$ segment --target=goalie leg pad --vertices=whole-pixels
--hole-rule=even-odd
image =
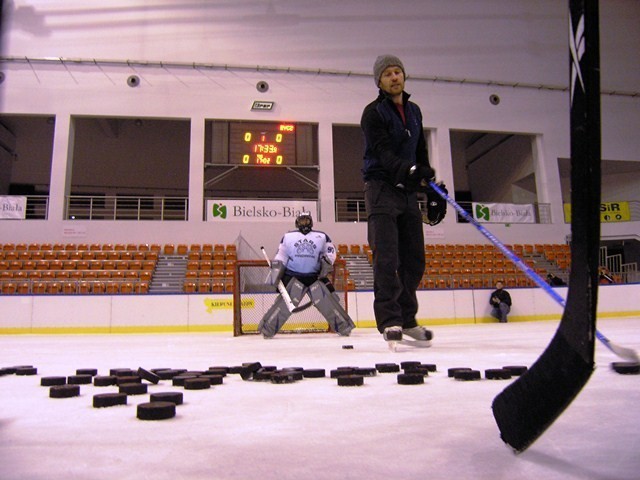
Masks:
[[[313,304],[328,322],[330,327],[339,334],[343,336],[348,336],[353,328],[355,328],[355,324],[340,304],[336,298],[329,290],[324,283],[320,281],[316,281],[309,287],[310,291],[310,296]]]
[[[263,317],[258,326],[258,332],[263,334],[264,338],[270,338],[280,331],[280,330],[291,315],[291,313],[288,309],[282,296],[278,295],[277,299]],[[299,280],[292,278],[289,282],[286,288],[291,298],[293,304],[297,306],[303,298],[305,291],[305,286]]]

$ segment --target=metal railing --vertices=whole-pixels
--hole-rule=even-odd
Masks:
[[[184,221],[188,219],[188,198],[184,197],[124,196],[83,196],[71,195],[66,198],[65,213],[65,218],[71,220],[81,219],[86,220],[125,220]]]
[[[336,199],[335,204],[335,213],[336,221],[341,222],[366,222],[367,218],[366,214],[365,203],[363,199]],[[535,219],[537,224],[551,224],[551,211],[550,204],[544,203],[534,203],[536,217]],[[472,202],[458,202],[461,207],[471,215],[473,215],[472,208]],[[419,201],[420,209],[426,209],[426,201]],[[457,215],[457,223],[468,223],[459,215]]]

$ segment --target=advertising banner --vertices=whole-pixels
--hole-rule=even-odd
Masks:
[[[602,223],[623,222],[631,221],[631,215],[629,205],[629,203],[625,201],[619,202],[603,202],[600,206],[600,220]],[[564,209],[565,223],[571,223],[571,203],[564,203]]]
[[[213,200],[207,200],[206,206],[207,210],[207,221],[222,222],[234,222],[238,221],[247,222],[263,222],[286,221],[295,219],[298,214],[303,211],[310,212],[315,220],[317,217],[317,201],[288,201],[282,200],[276,201],[255,199],[257,200],[228,200],[224,199],[218,200]]]
[[[27,197],[23,196],[0,196],[0,219],[26,219],[26,209]]]
[[[535,223],[535,212],[534,205],[530,204],[516,204],[494,203],[480,203],[472,202],[473,216],[478,222],[483,223]]]

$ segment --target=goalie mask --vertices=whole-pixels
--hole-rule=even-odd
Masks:
[[[302,212],[296,217],[295,224],[296,228],[304,235],[308,234],[312,229],[313,225],[313,221],[310,212]]]

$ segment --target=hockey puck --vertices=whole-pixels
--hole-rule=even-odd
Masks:
[[[40,385],[43,386],[54,386],[65,385],[66,383],[66,377],[62,376],[51,376],[47,377],[42,377],[41,380]]]
[[[471,370],[471,368],[465,367],[456,367],[452,368],[449,368],[448,371],[448,377],[452,378],[454,377],[456,372],[458,371],[465,370]]]
[[[8,368],[0,368],[0,376],[3,376],[12,374],[15,372],[13,372]]]
[[[162,380],[169,380],[181,374],[187,370],[177,369],[169,369],[165,370],[153,372]]]
[[[326,372],[325,369],[304,369],[303,372],[303,376],[306,378],[322,378],[326,376]]]
[[[103,394],[97,394],[93,396],[93,407],[98,408],[109,407],[119,405],[127,405],[127,395],[123,393],[105,393]]]
[[[454,378],[457,380],[468,381],[481,380],[481,374],[479,370],[467,369],[469,370],[459,370],[454,373]]]
[[[612,362],[611,365],[612,369],[617,373],[622,374],[640,374],[640,364],[633,362]]]
[[[401,362],[400,365],[401,369],[405,370],[408,368],[410,368],[415,367],[421,365],[421,362],[419,361],[403,361],[405,362]]]
[[[119,393],[123,393],[129,395],[135,395],[146,394],[148,389],[147,384],[137,383],[125,383],[123,384],[119,384]]]
[[[214,374],[205,374],[197,378],[204,378],[209,380],[211,386],[215,385],[219,385],[223,384],[224,375]],[[254,380],[256,375],[257,374],[254,374]]]
[[[511,379],[512,375],[508,370],[502,369],[485,369],[485,378],[491,380],[502,380]]]
[[[523,374],[528,370],[528,366],[513,365],[511,366],[504,366],[503,369],[509,371],[509,374],[510,372],[512,376],[519,376]]]
[[[211,385],[209,378],[199,377],[194,378],[190,378],[185,380],[184,385],[185,390],[200,390],[209,389]]]
[[[133,383],[141,383],[142,378],[137,375],[127,375],[125,376],[117,376],[117,382],[116,380],[117,385]]]
[[[213,375],[226,376],[228,371],[228,368],[218,367],[211,367],[206,371],[203,373],[206,375]]]
[[[98,370],[94,368],[81,368],[76,370],[76,375],[85,375],[96,376],[98,372]]]
[[[355,368],[349,367],[348,368],[344,367],[339,367],[341,368],[330,370],[330,377],[333,378],[338,378],[342,376],[353,374],[355,370]]]
[[[229,372],[229,367],[227,366],[210,366],[208,369],[209,371],[214,370],[220,370],[224,372],[225,374]]]
[[[181,374],[172,378],[172,385],[175,386],[184,386],[184,382],[186,379],[197,378],[197,376],[195,375],[187,375]]]
[[[135,373],[132,369],[128,368],[113,368],[109,370],[109,375],[118,376],[130,376],[135,374]]]
[[[160,380],[160,377],[156,374],[152,372],[141,367],[139,367],[137,371],[137,376],[138,376],[147,381],[154,384],[158,384]]]
[[[243,365],[240,371],[240,375],[243,380],[250,380],[253,374],[261,368],[261,362],[253,362],[251,363],[243,364]]]
[[[398,364],[394,363],[376,363],[375,367],[379,373],[393,373],[398,372],[400,371],[400,367]]]
[[[277,371],[271,373],[271,377],[270,379],[272,383],[279,384],[283,384],[294,383],[296,380],[294,376],[294,372],[287,372]]]
[[[170,402],[180,406],[183,402],[183,392],[159,392],[150,394],[150,402]]]
[[[142,403],[137,406],[137,418],[141,420],[162,420],[172,418],[175,416],[176,410],[176,404],[172,402],[156,401],[158,402],[152,402]]]
[[[420,366],[431,372],[436,372],[437,370],[437,365],[435,364],[424,364],[424,363]]]
[[[378,371],[374,368],[370,367],[361,367],[354,369],[353,373],[356,375],[361,375],[365,377],[369,377],[376,376],[377,372]]]
[[[23,366],[25,367],[20,367],[16,368],[15,373],[16,375],[21,376],[29,376],[36,375],[37,373],[37,369],[36,367],[28,366]]]
[[[397,375],[397,383],[403,385],[413,385],[424,384],[424,375],[419,373],[401,373]]]
[[[342,345],[342,349],[354,349],[354,346],[352,345]]]
[[[93,379],[93,385],[97,387],[102,387],[116,385],[117,381],[117,377],[112,375],[108,375],[110,376],[94,376]]]
[[[337,377],[337,382],[338,386],[362,386],[364,383],[364,377],[361,375],[350,374]]]
[[[245,366],[241,365],[239,366],[233,366],[229,367],[228,373],[231,374],[240,374],[240,373],[244,367]]]
[[[59,386],[54,386],[50,387],[49,396],[51,398],[69,398],[79,396],[80,392],[80,385],[61,385]]]
[[[93,379],[93,376],[89,375],[70,375],[67,379],[67,383],[70,385],[76,385],[91,384]]]
[[[404,373],[413,374],[420,374],[424,376],[428,376],[429,374],[429,369],[424,365],[415,365],[417,366],[408,367],[404,369]]]
[[[268,371],[261,369],[259,370],[253,374],[253,380],[256,381],[270,381],[273,373],[273,371]]]

